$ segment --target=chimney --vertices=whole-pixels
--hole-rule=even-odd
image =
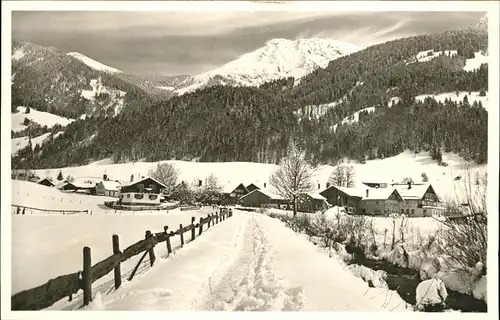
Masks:
[[[366,197],[369,197],[369,189],[366,189]]]
[[[408,186],[408,189],[411,189],[411,181],[409,181],[407,182]]]
[[[103,180],[106,181],[108,180],[108,177],[106,173],[104,173],[103,176]]]
[[[130,182],[133,182],[134,181],[134,177],[133,173],[130,177]]]
[[[330,186],[330,182],[327,182],[326,185],[327,188],[331,187]]]

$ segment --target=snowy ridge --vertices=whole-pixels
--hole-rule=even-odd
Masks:
[[[94,101],[98,95],[102,94],[106,94],[110,96],[111,100],[109,104],[104,108],[107,109],[113,106],[114,110],[113,116],[118,115],[121,111],[124,105],[124,99],[126,92],[119,90],[108,88],[103,85],[101,77],[97,79],[91,79],[90,82],[91,90],[82,90],[81,95],[83,98]]]
[[[184,80],[177,92],[182,94],[202,88],[214,81],[224,84],[231,84],[245,86],[258,86],[269,81],[282,78],[291,77],[299,79],[319,68],[325,68],[330,61],[361,49],[351,44],[329,39],[312,38],[298,40],[274,39],[267,42],[265,46],[252,52],[246,54],[214,70]]]
[[[18,106],[17,109],[18,113],[12,113],[11,116],[12,131],[16,132],[24,130],[27,126],[23,124],[25,118],[27,118],[31,121],[34,121],[42,126],[46,126],[50,128],[59,123],[62,126],[66,126],[76,120],[63,117],[46,112],[40,111],[35,110],[37,109],[30,108],[30,113],[26,114],[26,107]]]
[[[76,52],[71,52],[66,54],[79,60],[88,66],[96,70],[103,71],[109,73],[121,73],[121,71],[101,63],[86,56],[80,53]]]
[[[436,95],[429,94],[425,94],[419,95],[415,97],[416,100],[421,102],[425,100],[426,98],[430,97],[434,99],[439,102],[444,103],[446,99],[456,102],[456,103],[463,102],[464,98],[467,97],[469,104],[472,105],[476,101],[481,103],[484,109],[488,110],[488,92],[485,92],[485,96],[481,96],[479,92],[468,92],[462,91],[457,93],[455,92],[450,92],[440,93]]]

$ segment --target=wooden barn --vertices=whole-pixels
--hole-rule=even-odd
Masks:
[[[108,181],[103,181],[99,182],[96,186],[96,194],[99,195],[114,197],[119,197],[120,191],[119,189],[121,185],[119,181],[106,180]]]
[[[333,206],[344,207],[346,212],[350,213],[355,214],[360,212],[361,202],[363,195],[359,189],[353,188],[340,187],[332,185],[326,189],[319,193],[327,199],[328,203]]]
[[[290,207],[290,201],[284,198],[265,191],[258,189],[256,189],[239,198],[239,202],[242,206],[249,207],[273,207],[285,209]]]
[[[297,207],[298,211],[312,213],[328,209],[328,204],[327,199],[323,196],[319,194],[315,193],[303,193],[298,196]]]
[[[224,204],[229,205],[233,205],[237,204],[239,199],[243,196],[249,193],[248,189],[245,187],[243,183],[241,183],[235,187],[226,186],[222,191],[223,199]]]
[[[55,185],[50,179],[46,178],[44,178],[37,182],[38,184],[50,187],[54,187]]]

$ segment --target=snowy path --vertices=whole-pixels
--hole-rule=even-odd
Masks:
[[[167,259],[160,259],[152,269],[129,282],[125,282],[119,289],[108,295],[102,292],[95,299],[88,309],[126,310],[148,310],[155,311],[164,310],[191,311],[195,310],[234,311],[299,311],[405,311],[405,305],[399,297],[385,289],[370,288],[360,279],[351,274],[334,259],[330,258],[324,251],[316,247],[303,236],[295,233],[280,222],[267,216],[253,213],[246,213],[235,210],[234,216],[206,231],[195,241],[186,245],[173,256]]]

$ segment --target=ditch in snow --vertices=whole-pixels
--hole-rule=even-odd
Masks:
[[[376,271],[381,269],[388,274],[385,280],[390,290],[395,290],[403,300],[412,305],[416,305],[416,288],[421,281],[419,278],[419,273],[415,270],[394,265],[392,263],[382,260],[377,260],[366,258],[358,249],[351,246],[346,246],[346,251],[353,255],[353,259],[347,263],[350,265],[361,265]],[[448,296],[445,303],[445,310],[459,310],[462,312],[487,312],[487,305],[485,301],[476,299],[472,296],[454,291],[447,288]]]

